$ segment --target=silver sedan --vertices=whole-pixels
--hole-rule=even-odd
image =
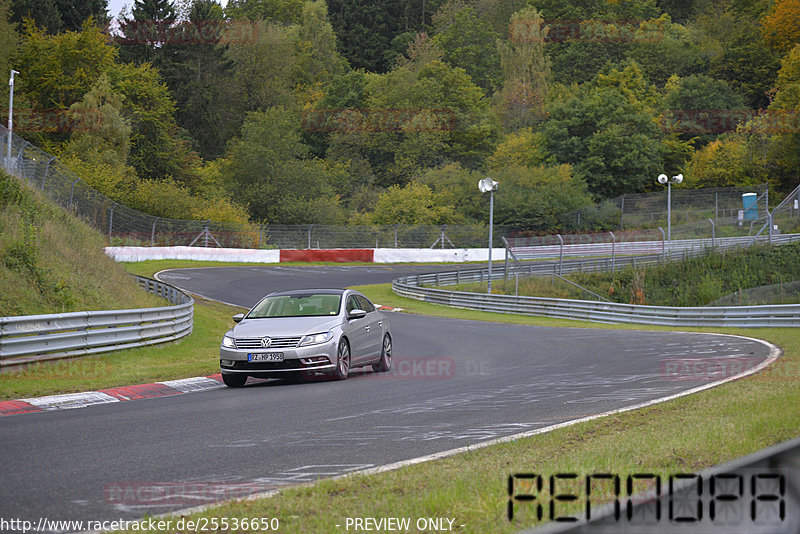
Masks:
[[[392,366],[392,337],[388,321],[363,294],[351,289],[319,289],[276,292],[266,296],[246,314],[239,314],[233,317],[237,324],[223,338],[220,349],[220,367],[224,383],[231,387],[242,387],[249,376],[267,378],[277,377],[294,378],[323,372],[334,379],[345,380],[351,369],[371,365],[374,372],[387,372]]]

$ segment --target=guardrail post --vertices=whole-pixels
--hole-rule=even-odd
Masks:
[[[613,232],[609,231],[610,234],[612,238],[612,254],[611,258],[612,270],[612,275],[615,274],[615,236]]]
[[[559,240],[560,244],[559,262],[558,267],[558,274],[560,275],[562,274],[563,254],[564,241],[561,235],[560,234],[556,234]]]
[[[709,218],[708,219],[709,223],[710,222],[712,229],[712,237],[711,246],[713,250],[715,247],[715,224],[713,219]]]
[[[662,257],[664,262],[666,262],[666,235],[662,227],[659,226],[658,229],[662,234]]]

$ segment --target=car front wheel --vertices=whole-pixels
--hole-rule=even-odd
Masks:
[[[229,387],[235,388],[239,388],[244,386],[247,380],[247,375],[239,374],[222,374],[222,378],[225,385]]]
[[[344,380],[348,377],[350,369],[350,349],[347,340],[344,339],[340,340],[337,352],[337,364],[336,368],[332,373],[332,377],[337,380]]]

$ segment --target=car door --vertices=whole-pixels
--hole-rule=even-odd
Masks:
[[[369,343],[369,333],[371,329],[368,317],[354,319],[346,319],[347,323],[344,329],[350,342],[351,360],[351,367],[370,359],[371,357],[367,351]],[[348,315],[353,309],[361,309],[356,296],[352,294],[348,296],[346,303],[346,314]]]
[[[360,308],[367,312],[366,318],[369,328],[367,329],[366,352],[371,359],[377,359],[380,355],[382,347],[383,325],[383,317],[376,309],[374,305],[365,297],[361,295],[355,295]]]

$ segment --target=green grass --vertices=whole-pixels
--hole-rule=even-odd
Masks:
[[[139,308],[166,305],[165,301],[142,291],[124,269],[104,254],[104,238],[81,221],[24,185],[18,180],[0,171],[0,288],[0,316],[30,315],[92,310]]]

